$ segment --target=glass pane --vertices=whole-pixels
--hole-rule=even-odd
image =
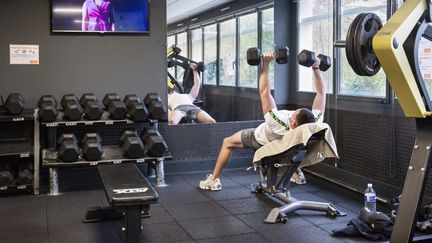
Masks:
[[[186,57],[188,57],[187,44],[187,34],[188,33],[185,32],[177,34],[177,48],[178,46],[181,50],[180,55]],[[176,79],[180,82],[182,83],[184,71],[186,71],[181,67],[177,66],[176,69],[177,70],[176,75]]]
[[[246,58],[247,49],[251,47],[256,47],[258,44],[258,33],[257,20],[258,16],[257,13],[247,15],[239,17],[239,29],[240,33],[239,46],[239,73],[240,71],[239,80],[239,86],[246,87],[257,88],[257,67],[248,65]]]
[[[191,31],[191,48],[192,53],[191,54],[191,58],[193,61],[200,62],[202,61],[202,30],[200,27],[199,29],[195,29]]]
[[[429,99],[432,99],[432,42],[425,38],[426,37],[421,37],[421,39],[419,43],[418,52],[419,65],[420,73],[422,77],[426,87],[427,92],[429,96]]]
[[[344,51],[342,49],[341,54],[341,77],[339,90],[339,94],[356,96],[379,97],[386,97],[386,80],[385,75],[382,69],[374,77],[365,77],[355,74],[348,62]],[[346,39],[346,34],[350,24],[359,13],[368,12],[372,12],[378,15],[383,23],[384,24],[386,20],[386,10],[387,4],[386,0],[373,0],[369,1],[357,0],[342,0],[341,3],[342,16],[341,31],[341,39]]]
[[[316,55],[321,54],[328,56],[333,57],[333,1],[311,0],[303,0],[299,2],[299,50],[307,49],[316,53]],[[299,76],[298,83],[299,91],[308,92],[315,92],[315,83],[313,77],[312,68],[299,65]],[[320,72],[323,78],[327,88],[327,92],[331,93],[333,89],[333,76],[332,67],[325,72]]]
[[[219,81],[220,85],[235,86],[236,71],[235,67],[236,55],[236,19],[232,19],[227,21],[220,23],[220,50],[219,57],[220,55],[219,66]]]
[[[261,35],[262,41],[262,51],[266,52],[269,51],[274,51],[274,10],[275,9],[271,8],[262,11],[262,37]],[[270,86],[273,90],[274,86],[274,63],[273,61],[270,65],[270,71],[269,75],[270,81]]]
[[[172,36],[168,36],[167,39],[167,47],[171,47],[174,43],[175,45],[175,37],[173,34]],[[172,68],[168,68],[168,72],[174,77],[175,77],[175,67],[170,67]]]
[[[203,82],[205,84],[209,84],[216,85],[217,55],[217,31],[216,24],[215,24],[204,27],[204,59],[205,69],[204,73]]]

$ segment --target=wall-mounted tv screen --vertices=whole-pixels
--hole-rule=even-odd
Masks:
[[[149,0],[51,0],[51,12],[52,10],[51,26],[53,32],[81,32],[114,33],[144,33],[149,32]]]

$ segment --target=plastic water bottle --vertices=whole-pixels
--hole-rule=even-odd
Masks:
[[[365,190],[364,197],[364,207],[370,211],[376,211],[376,194],[373,188],[371,183],[368,183],[367,185],[367,189]]]

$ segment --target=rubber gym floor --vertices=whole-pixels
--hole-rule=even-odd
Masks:
[[[290,191],[296,199],[332,202],[341,210],[346,212],[348,216],[333,218],[325,215],[325,213],[308,211],[299,211],[290,214],[286,224],[266,224],[262,221],[276,204],[264,196],[250,192],[250,184],[258,182],[258,173],[243,169],[227,170],[222,176],[222,191],[216,192],[203,191],[197,188],[198,182],[205,177],[206,173],[198,173],[166,175],[167,187],[155,187],[159,194],[159,202],[150,207],[151,218],[142,218],[143,230],[141,234],[141,242],[246,242],[250,243],[279,242],[320,242],[369,242],[361,238],[336,238],[331,235],[331,230],[345,227],[348,221],[358,215],[363,203],[363,196],[307,174],[307,185],[293,185]],[[104,190],[96,187],[89,190],[67,190],[57,197],[44,194],[38,196],[20,195],[0,198],[0,243],[42,242],[59,243],[107,243],[122,242],[124,238],[121,228],[122,220],[83,224],[82,219],[88,207],[107,206]],[[154,184],[154,178],[149,179]]]

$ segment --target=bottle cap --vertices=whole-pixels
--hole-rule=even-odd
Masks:
[[[372,183],[368,183],[367,185],[368,187],[372,187]]]

